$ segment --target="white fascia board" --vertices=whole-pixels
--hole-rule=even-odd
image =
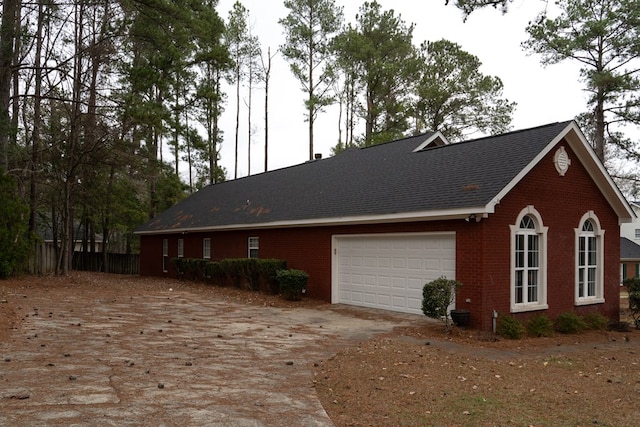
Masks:
[[[600,190],[619,217],[619,223],[625,223],[632,222],[636,216],[631,206],[609,174],[582,132],[574,121],[572,122],[563,133],[575,153]]]
[[[450,143],[444,135],[439,131],[437,131],[432,135],[428,138],[415,149],[413,151],[414,153],[422,150],[430,144],[435,141],[440,140],[441,142],[442,143],[436,145],[440,146],[445,145],[449,145]]]
[[[411,222],[468,219],[472,214],[476,219],[486,218],[490,212],[483,207],[476,207],[445,210],[411,212],[385,215],[365,216],[355,216],[287,221],[279,221],[251,224],[233,224],[209,227],[180,228],[134,232],[134,234],[141,235],[174,234],[195,233],[199,232],[264,229],[308,227],[372,224],[403,223]]]
[[[582,132],[574,120],[556,136],[522,171],[490,201],[487,207],[492,212],[498,203],[538,164],[539,164],[546,155],[557,146],[562,139],[566,137],[567,142],[616,213],[619,218],[619,222],[631,222],[635,215],[631,207],[596,155],[593,149]]]

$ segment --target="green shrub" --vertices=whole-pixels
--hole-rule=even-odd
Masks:
[[[585,330],[587,326],[584,320],[574,312],[566,312],[568,313],[563,313],[558,316],[555,321],[555,327],[556,331],[564,334],[568,334],[577,333]]]
[[[497,320],[496,329],[496,333],[501,336],[510,339],[520,339],[524,336],[525,332],[525,327],[523,323],[512,316],[500,313]]]
[[[276,271],[286,269],[286,261],[282,260],[272,259],[244,258],[228,258],[220,261],[219,266],[220,271],[215,274],[220,280],[226,277],[230,279],[235,287],[240,288],[244,286],[251,290],[256,291],[260,290],[260,280],[263,279],[270,293],[277,294],[279,290],[278,284],[276,280]]]
[[[192,262],[195,264],[195,268],[196,278],[201,280],[205,280],[206,279],[205,272],[206,266],[209,261],[205,259],[196,259]]]
[[[242,273],[244,279],[248,286],[250,290],[255,291],[259,291],[259,281],[260,275],[259,260],[255,258],[247,258],[241,260],[240,266]]]
[[[182,260],[183,272],[185,276],[192,280],[195,280],[199,278],[203,277],[204,269],[204,261],[206,261],[202,259],[186,258],[179,258]]]
[[[609,319],[599,313],[590,313],[582,317],[587,329],[592,330],[603,330],[607,328],[609,324]]]
[[[209,282],[219,284],[223,284],[225,279],[225,275],[223,271],[219,262],[210,261],[205,263],[204,270],[204,276]]]
[[[539,314],[531,318],[526,324],[527,334],[532,337],[550,337],[554,335],[554,325],[552,320],[547,316],[543,314]]]
[[[260,274],[265,283],[267,288],[267,292],[273,294],[277,294],[279,291],[279,287],[278,282],[276,277],[278,270],[287,270],[287,264],[285,260],[275,259],[258,259],[258,267]]]
[[[448,308],[454,301],[456,290],[463,284],[455,280],[446,279],[445,277],[441,277],[424,285],[423,289],[422,310],[425,315],[431,318],[440,319],[444,321],[446,330],[450,328]]]
[[[172,257],[171,262],[173,264],[176,271],[180,276],[184,275],[186,268],[186,262],[184,258],[173,258]]]
[[[222,269],[226,276],[230,278],[235,288],[241,288],[244,280],[246,280],[243,267],[243,263],[245,259],[226,258],[220,261],[220,265]]]
[[[625,279],[623,283],[627,290],[628,294],[628,305],[629,313],[633,320],[635,325],[636,329],[640,329],[640,278],[629,278]]]
[[[308,274],[302,270],[290,269],[288,270],[279,270],[276,274],[276,278],[279,284],[280,292],[285,299],[295,301],[300,300],[305,291],[308,280]]]

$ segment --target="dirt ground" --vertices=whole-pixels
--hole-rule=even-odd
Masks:
[[[627,332],[595,331],[573,335],[557,335],[551,338],[499,339],[490,334],[458,329],[446,334],[441,323],[420,317],[408,326],[404,325],[370,339],[345,341],[328,351],[326,357],[308,362],[309,386],[335,426],[524,426],[640,426],[640,333],[634,329]],[[182,282],[96,274],[74,273],[69,277],[30,277],[0,282],[0,343],[6,342],[25,332],[24,325],[34,316],[53,316],[35,309],[32,296],[37,295],[53,307],[68,299],[70,294],[99,296],[101,301],[125,300],[169,286],[203,300],[223,300],[238,304],[289,309],[336,310],[353,317],[388,321],[394,317],[375,310],[363,310],[338,307],[307,299],[299,302],[287,302],[278,297],[234,289]],[[11,384],[0,383],[0,400],[16,400],[29,397],[5,392]],[[158,419],[149,419],[153,425],[173,425]],[[5,358],[4,365],[12,363]]]

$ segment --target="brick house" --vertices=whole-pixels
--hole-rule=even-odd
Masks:
[[[640,277],[640,218],[640,201],[631,201],[630,205],[635,215],[632,221],[627,223],[621,224],[620,230],[621,244],[621,255],[620,266],[621,282],[628,278]]]
[[[635,215],[574,122],[569,121],[452,144],[439,133],[429,133],[369,147],[348,150],[336,156],[205,187],[136,230],[141,237],[141,274],[150,276],[175,275],[168,260],[180,256],[215,260],[233,257],[285,258],[290,268],[303,269],[309,274],[308,295],[325,301],[421,314],[422,287],[426,282],[445,275],[464,283],[456,296],[456,307],[470,310],[472,328],[491,329],[493,312],[510,313],[523,320],[539,312],[553,317],[568,310],[583,314],[596,311],[616,321],[619,317],[620,223],[629,221]]]

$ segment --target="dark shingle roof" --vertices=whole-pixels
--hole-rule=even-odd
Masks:
[[[640,246],[627,238],[621,237],[620,240],[620,259],[636,260],[640,260]]]
[[[331,219],[342,220],[355,217],[378,217],[416,212],[443,212],[484,207],[506,187],[570,122],[562,122],[480,139],[413,151],[434,134],[425,134],[359,149],[351,149],[332,157],[208,186],[169,209],[139,228],[137,233],[215,228],[249,228],[272,222],[284,226],[302,222],[327,221]]]

